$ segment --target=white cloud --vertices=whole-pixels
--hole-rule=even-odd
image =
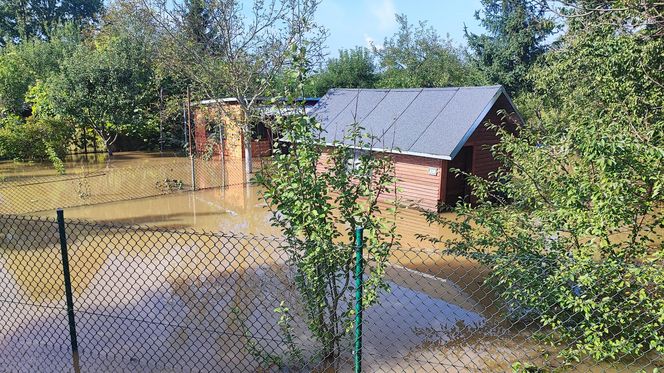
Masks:
[[[375,47],[377,50],[381,50],[385,47],[381,44],[376,43],[374,38],[367,34],[364,34],[364,38],[366,45],[367,48]]]
[[[378,29],[381,31],[389,31],[393,29],[397,24],[395,15],[397,12],[393,0],[370,0],[370,9],[372,14],[375,18],[377,22]]]

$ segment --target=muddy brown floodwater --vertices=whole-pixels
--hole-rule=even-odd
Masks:
[[[167,242],[151,229],[106,230],[76,220],[177,229],[186,228],[215,232],[279,236],[279,231],[270,225],[270,215],[257,187],[241,185],[211,188],[194,192],[176,190],[169,194],[152,195],[159,182],[166,179],[187,183],[189,159],[142,153],[119,153],[109,162],[105,157],[69,159],[67,176],[57,176],[49,166],[0,162],[0,208],[24,201],[49,208],[31,208],[31,215],[54,218],[56,213],[48,201],[77,201],[76,193],[88,205],[65,208],[70,237],[72,281],[80,314],[79,341],[87,371],[191,371],[214,371],[215,367],[241,366],[259,368],[242,346],[248,343],[242,325],[250,325],[251,333],[277,339],[275,307],[284,299],[298,309],[291,273],[273,237],[230,245],[214,237],[169,233]],[[510,371],[514,361],[541,363],[551,350],[535,342],[528,327],[508,319],[490,289],[483,282],[487,272],[476,263],[465,258],[445,256],[429,244],[417,240],[416,234],[449,237],[450,232],[441,227],[428,225],[419,210],[402,209],[396,223],[405,248],[393,251],[386,275],[391,291],[381,294],[381,303],[368,309],[365,315],[365,364],[369,371]],[[0,303],[0,371],[43,371],[45,366],[64,371],[68,365],[66,323],[61,323],[62,284],[57,237],[52,224],[38,230],[29,222],[9,229],[0,221],[0,272],[1,298],[14,300],[12,308]],[[204,186],[221,177],[215,164],[196,164],[206,174],[197,181]],[[296,315],[296,342],[306,349],[313,339]],[[579,371],[616,371],[624,367],[589,362],[575,367]],[[225,181],[242,181],[241,164],[229,165]],[[94,180],[80,189],[79,174],[93,175]],[[237,308],[242,322],[228,312]],[[258,340],[259,348],[275,347]],[[55,350],[46,342],[61,341]],[[649,369],[647,361],[632,365]],[[214,338],[200,331],[216,330]],[[90,355],[107,357],[94,360]]]

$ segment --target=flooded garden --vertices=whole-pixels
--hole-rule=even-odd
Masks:
[[[0,163],[0,319],[0,371],[72,370],[58,229],[54,219],[56,207],[66,206],[69,259],[82,371],[276,371],[280,367],[309,371],[323,368],[314,348],[315,341],[307,327],[294,280],[295,273],[283,251],[283,241],[270,222],[271,215],[260,195],[260,188],[246,183],[240,166],[197,159],[192,179],[190,158],[165,157],[158,154],[120,153],[112,160],[71,160],[64,175],[57,175],[49,166]],[[533,337],[550,332],[513,317],[484,282],[487,270],[469,259],[443,255],[439,249],[416,239],[415,234],[448,235],[444,228],[428,225],[419,211],[404,208],[396,221],[404,248],[393,250],[385,276],[389,289],[379,293],[380,302],[364,311],[364,364],[368,371],[511,371],[514,362],[547,363],[557,352]],[[283,301],[291,310],[292,339],[285,338],[277,310]],[[625,367],[588,361],[575,366],[576,370],[617,371]],[[352,370],[351,348],[341,351],[339,371]],[[653,368],[652,362],[634,360],[633,367]],[[296,359],[292,346],[301,353]]]

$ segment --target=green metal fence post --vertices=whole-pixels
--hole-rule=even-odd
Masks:
[[[363,271],[363,227],[357,227],[355,230],[355,257],[356,261],[355,270],[355,285],[356,289],[355,300],[355,335],[354,358],[354,373],[361,373],[362,369],[361,365],[362,361],[362,315]]]
[[[80,365],[78,348],[76,331],[74,310],[72,290],[68,258],[67,243],[63,210],[60,207],[57,211],[57,218],[61,251],[64,281],[69,327],[72,352],[73,366],[75,372],[80,373]]]

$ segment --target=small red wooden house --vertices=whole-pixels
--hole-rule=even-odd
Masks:
[[[471,194],[465,179],[450,172],[453,167],[484,177],[499,167],[499,162],[494,159],[488,147],[500,141],[495,131],[489,131],[483,124],[488,121],[497,124],[505,124],[512,128],[522,121],[509,97],[501,86],[484,86],[480,87],[463,87],[408,89],[332,89],[313,107],[311,114],[321,123],[324,130],[323,136],[328,145],[342,141],[349,127],[355,122],[376,138],[373,144],[373,150],[386,151],[393,155],[401,200],[408,201],[419,207],[432,210],[443,204],[452,205]],[[504,109],[509,115],[506,120],[497,113]]]

